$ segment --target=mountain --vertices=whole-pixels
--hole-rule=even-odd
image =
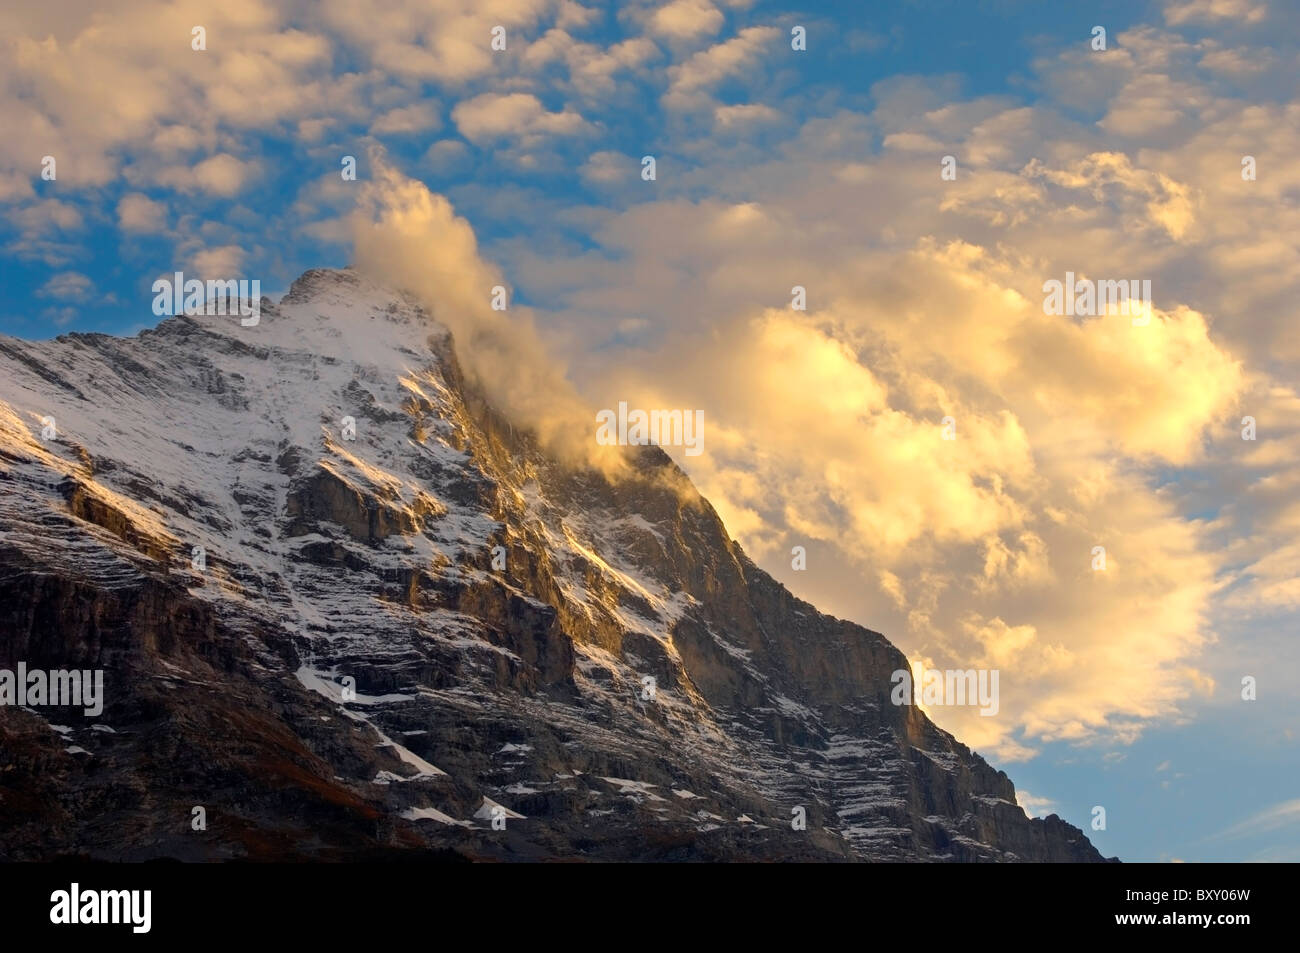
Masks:
[[[78,708],[0,706],[0,857],[7,859],[434,859],[1102,861],[1083,833],[1056,817],[1029,819],[1017,804],[1012,782],[909,705],[892,705],[890,674],[908,662],[882,635],[820,613],[754,566],[672,460],[656,448],[629,448],[630,475],[616,480],[559,462],[493,410],[460,370],[450,334],[410,297],[381,289],[351,270],[305,273],[277,306],[266,300],[256,328],[224,316],[173,317],[131,339],[78,333],[39,343],[0,337],[0,668],[103,670],[103,712],[92,718]]]

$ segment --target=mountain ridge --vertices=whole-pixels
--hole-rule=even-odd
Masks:
[[[39,712],[0,707],[0,807],[13,822],[0,830],[0,857],[343,859],[376,855],[484,859],[1101,861],[1083,833],[1056,817],[1029,819],[1017,805],[1011,781],[912,707],[891,704],[889,674],[908,662],[881,634],[820,613],[754,565],[678,467],[658,448],[628,448],[629,473],[618,479],[559,463],[497,413],[460,367],[450,333],[410,296],[385,290],[351,271],[309,270],[251,329],[228,317],[176,316],[132,339],[77,334],[37,343],[0,337],[0,626],[0,666],[104,667],[109,690],[99,727],[60,710],[58,726]],[[192,829],[193,808],[204,807],[207,830]],[[40,437],[47,417],[58,434]]]

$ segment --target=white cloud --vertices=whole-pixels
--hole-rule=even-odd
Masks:
[[[189,268],[193,274],[204,280],[210,279],[226,279],[239,277],[244,274],[242,269],[246,254],[246,250],[236,244],[216,247],[201,248],[192,252],[189,257]]]
[[[242,161],[232,155],[221,153],[212,156],[192,166],[182,165],[169,166],[159,173],[156,181],[160,185],[186,192],[200,192],[224,198],[229,198],[239,193],[245,185],[256,173],[257,163]]]
[[[665,107],[672,109],[696,108],[707,101],[704,92],[726,79],[743,75],[757,64],[773,42],[780,36],[780,31],[772,27],[749,27],[740,31],[737,36],[696,53],[683,63],[669,67],[670,86],[663,100]]]
[[[156,233],[165,230],[167,208],[164,203],[153,200],[141,193],[128,193],[118,202],[117,209],[119,228],[126,232]]]
[[[75,302],[87,301],[92,296],[94,289],[94,284],[91,278],[81,273],[68,271],[53,275],[42,287],[37,293],[39,297],[53,298],[64,301]]]
[[[762,104],[740,104],[728,106],[719,106],[714,111],[714,117],[719,126],[726,128],[776,122],[780,121],[781,115],[778,111],[769,106]]]
[[[1253,24],[1264,20],[1268,14],[1268,4],[1259,0],[1171,0],[1164,5],[1163,14],[1167,23],[1174,26],[1197,21],[1208,22],[1222,21],[1226,20],[1235,22]]]
[[[485,143],[503,139],[514,140],[524,145],[534,144],[551,136],[570,136],[583,132],[588,126],[580,115],[573,110],[548,111],[536,96],[526,93],[512,93],[508,94],[484,93],[457,104],[452,111],[452,117],[462,135],[474,143]]]
[[[1018,804],[1030,817],[1043,817],[1056,812],[1056,804],[1051,799],[1036,796],[1024,790],[1018,790],[1016,794]]]
[[[1213,835],[1211,839],[1233,839],[1270,833],[1300,823],[1300,798],[1287,801],[1280,802],[1253,815]]]
[[[435,104],[428,102],[420,102],[390,110],[375,121],[370,128],[371,135],[397,134],[434,131],[441,128],[441,119]]]
[[[639,160],[616,151],[604,150],[592,154],[579,170],[580,175],[585,182],[606,185],[631,181],[637,178],[641,167]]]
[[[688,40],[703,36],[716,35],[725,21],[724,14],[706,0],[674,0],[655,11],[649,18],[648,25],[652,32],[677,40]]]

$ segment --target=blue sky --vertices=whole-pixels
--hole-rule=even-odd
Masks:
[[[1299,17],[1287,4],[1245,0],[1114,3],[942,2],[781,4],[687,0],[590,7],[564,0],[408,3],[164,3],[117,0],[91,12],[74,3],[19,4],[0,15],[8,54],[0,71],[0,119],[12,133],[0,150],[0,333],[38,339],[77,330],[129,334],[153,325],[151,282],[160,275],[257,278],[272,297],[308,267],[348,265],[366,209],[403,210],[386,190],[400,180],[445,197],[478,238],[473,260],[495,267],[580,394],[600,407],[624,398],[703,409],[711,428],[704,457],[679,459],[751,554],[798,595],[886,634],[912,656],[943,667],[999,666],[1007,699],[997,719],[940,709],[933,717],[1006,770],[1034,805],[1088,828],[1093,805],[1107,807],[1108,829],[1089,832],[1102,851],[1130,860],[1300,860],[1299,690],[1300,431],[1293,302],[1299,289],[1300,105],[1294,68]],[[1041,282],[1065,273],[1153,280],[1155,319],[1144,337],[1125,321],[1058,319],[1041,311]],[[936,444],[938,418],[955,413],[961,441]],[[1104,578],[1087,566],[1096,543],[1112,557]],[[808,313],[790,312],[792,285],[808,287]],[[450,255],[434,227],[424,236],[428,256]],[[488,50],[489,28],[506,25],[507,51]],[[1258,700],[1240,700],[1241,676],[1259,677]],[[1239,439],[1244,414],[1261,422],[1258,441]],[[357,182],[339,177],[341,156],[358,158]],[[791,568],[791,545],[808,547],[809,569]],[[939,179],[941,156],[957,158],[956,182]],[[205,24],[207,50],[190,49],[191,25]],[[790,49],[792,26],[807,28],[807,51]],[[657,157],[656,181],[639,178],[644,154]],[[1106,27],[1107,50],[1090,49],[1093,25]],[[1258,179],[1240,177],[1245,154],[1258,159]],[[56,180],[40,178],[42,156],[56,157]]]

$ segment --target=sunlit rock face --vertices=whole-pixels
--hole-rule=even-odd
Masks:
[[[277,306],[265,300],[255,328],[227,316],[174,317],[133,339],[79,334],[37,343],[0,338],[0,667],[103,670],[103,712],[40,705],[0,706],[0,857],[10,860],[81,856],[122,859],[365,859],[389,856],[514,859],[1101,861],[1082,832],[1055,818],[1029,819],[1016,804],[1013,783],[910,706],[892,703],[890,674],[909,665],[882,635],[819,613],[755,567],[665,453],[630,447],[628,475],[617,480],[558,462],[493,411],[459,369],[450,335],[410,298],[377,287],[350,271],[310,271]]]

